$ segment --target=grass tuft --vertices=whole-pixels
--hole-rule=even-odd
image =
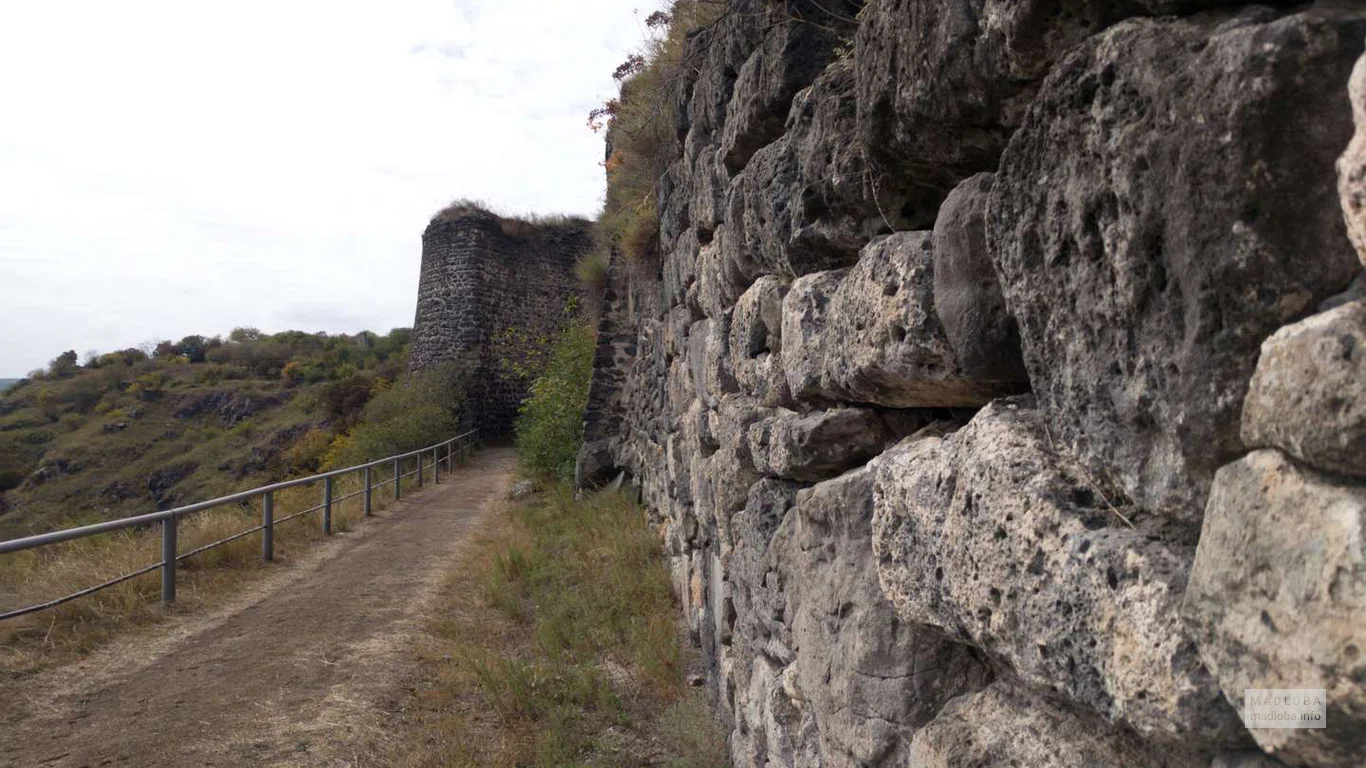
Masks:
[[[481,545],[477,568],[454,571],[439,618],[433,622],[434,643],[422,653],[430,682],[420,689],[393,763],[402,766],[637,766],[662,764],[682,768],[717,768],[728,765],[725,741],[700,693],[683,686],[684,656],[676,606],[657,538],[649,531],[642,511],[619,492],[579,499],[563,484],[510,511]]]

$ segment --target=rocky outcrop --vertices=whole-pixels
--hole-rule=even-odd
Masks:
[[[714,24],[690,38],[679,89],[678,155],[659,186],[661,264],[613,265],[601,323],[582,472],[601,480],[625,470],[664,541],[679,597],[738,766],[1145,766],[1245,768],[1366,764],[1362,522],[1366,467],[1366,295],[1360,266],[1363,194],[1361,66],[1347,98],[1351,68],[1366,46],[1366,7],[1346,2],[1248,4],[1219,0],[877,0],[863,4],[735,0]],[[1323,687],[1329,724],[1324,730],[1249,730],[1239,718],[1245,687]]]

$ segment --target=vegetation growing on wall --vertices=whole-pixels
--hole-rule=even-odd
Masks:
[[[630,56],[613,74],[621,84],[619,96],[589,114],[589,125],[595,130],[607,130],[610,153],[605,162],[608,183],[604,207],[599,223],[604,248],[615,248],[629,260],[649,265],[659,259],[657,186],[677,151],[676,127],[679,119],[672,90],[684,75],[686,45],[689,34],[716,21],[725,11],[725,3],[702,0],[676,0],[665,10],[647,16],[646,25],[654,34],[641,53]]]
[[[512,214],[500,213],[484,201],[467,198],[460,198],[453,201],[435,214],[431,219],[433,223],[459,220],[472,217],[497,219],[501,230],[507,237],[524,238],[540,236],[560,230],[580,231],[593,226],[592,222],[581,217],[562,214]]]

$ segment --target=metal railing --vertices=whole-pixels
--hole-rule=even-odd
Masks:
[[[418,489],[423,485],[424,459],[430,455],[434,482],[439,484],[443,460],[448,472],[454,469],[454,460],[467,458],[478,442],[477,428],[435,445],[362,464],[264,486],[176,508],[0,542],[0,555],[47,546],[103,533],[156,524],[161,528],[161,558],[158,562],[62,597],[0,614],[0,621],[52,608],[159,569],[161,573],[161,596],[164,603],[173,603],[176,596],[176,564],[193,556],[252,534],[261,533],[261,558],[267,562],[274,560],[274,526],[322,510],[322,533],[332,534],[332,510],[334,505],[363,494],[364,516],[373,515],[372,491],[392,483],[395,500],[402,499],[402,479],[415,475]],[[180,518],[220,506],[250,501],[261,496],[262,524],[183,553],[177,552],[177,529]],[[322,500],[320,504],[279,519],[274,518],[274,492],[322,482]],[[363,490],[333,499],[334,479],[355,472],[363,472]],[[392,465],[392,478],[375,483],[372,469],[384,465]],[[404,461],[415,458],[415,470],[403,472]]]

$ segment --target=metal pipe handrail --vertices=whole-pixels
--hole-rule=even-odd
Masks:
[[[0,554],[21,551],[97,534],[155,523],[235,502],[247,500],[263,494],[314,483],[324,479],[407,458],[431,451],[475,434],[479,430],[471,430],[448,440],[420,449],[349,467],[260,487],[172,509],[4,541],[0,541]]]
[[[364,495],[364,515],[372,514],[371,495],[374,489],[393,483],[395,500],[401,498],[401,479],[416,474],[421,488],[424,469],[422,458],[428,451],[432,453],[433,483],[440,483],[440,464],[444,459],[450,472],[457,449],[462,457],[475,446],[478,432],[476,428],[431,446],[348,467],[260,487],[173,509],[0,542],[0,554],[22,551],[84,537],[160,522],[162,537],[162,558],[160,562],[61,597],[0,614],[0,621],[55,607],[158,569],[162,571],[162,601],[168,604],[175,601],[177,565],[187,558],[256,533],[262,533],[262,560],[273,561],[273,535],[275,526],[319,510],[323,510],[322,531],[331,534],[331,507],[353,498]],[[182,553],[177,552],[177,530],[180,517],[216,507],[256,498],[262,497],[262,524]],[[323,481],[323,503],[277,519],[273,515],[274,491],[312,484]],[[364,488],[337,498],[333,497],[333,478],[357,471],[364,472]],[[371,469],[391,462],[394,470],[391,479],[374,482]],[[406,474],[401,471],[402,460],[418,456],[417,469]]]
[[[158,562],[129,573],[118,576],[101,583],[64,596],[1,614],[0,620],[15,618],[59,606],[66,603],[113,586],[136,577],[163,568],[162,563]]]

